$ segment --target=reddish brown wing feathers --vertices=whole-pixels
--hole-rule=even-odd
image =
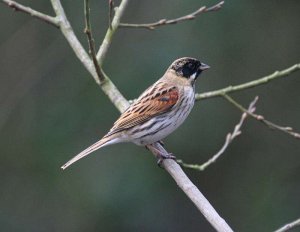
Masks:
[[[137,125],[145,122],[149,120],[155,116],[159,115],[167,111],[171,108],[177,103],[179,96],[179,92],[177,88],[178,87],[170,86],[164,83],[158,83],[145,91],[138,100],[129,107],[120,117],[115,123],[113,127],[108,134],[112,134]]]

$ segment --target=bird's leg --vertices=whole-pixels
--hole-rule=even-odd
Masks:
[[[162,159],[171,159],[175,160],[176,158],[173,153],[169,153],[163,154],[161,153],[160,155]]]
[[[159,143],[159,144],[164,147],[165,145],[165,143],[161,140],[157,142]]]
[[[160,167],[162,167],[161,165],[163,161],[163,160],[167,159],[171,159],[176,160],[176,157],[172,154],[174,153],[170,153],[164,154],[160,153],[159,157],[158,155],[157,165]]]
[[[160,166],[161,168],[162,161],[165,159],[171,159],[175,160],[177,158],[171,153],[164,153],[162,152],[153,145],[152,144],[147,146],[151,146],[151,149],[155,152],[156,156],[158,159],[157,163],[159,167]],[[150,148],[146,146],[148,150]],[[159,142],[160,144],[160,141]]]

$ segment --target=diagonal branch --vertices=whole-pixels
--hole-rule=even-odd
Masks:
[[[158,27],[167,25],[176,24],[183,21],[192,20],[194,19],[201,14],[215,11],[219,10],[221,8],[225,1],[222,1],[210,7],[208,7],[204,6],[195,11],[187,15],[173,19],[162,19],[158,21],[153,23],[139,24],[120,23],[120,25],[118,26],[125,28],[144,28],[152,30],[157,28]]]
[[[293,131],[293,128],[289,127],[280,126],[270,121],[265,119],[264,116],[256,114],[247,110],[240,104],[228,95],[224,94],[223,96],[225,99],[236,107],[243,112],[246,113],[253,118],[260,122],[261,122],[267,126],[271,129],[275,129],[283,132],[288,134],[297,139],[300,139],[300,134],[296,132]]]
[[[199,171],[203,171],[209,166],[215,162],[225,151],[235,138],[239,136],[242,132],[241,133],[241,128],[244,122],[248,115],[246,112],[244,112],[241,117],[240,121],[239,122],[234,128],[233,132],[227,134],[225,142],[221,149],[206,162],[200,165],[198,164],[187,164],[185,163],[181,160],[177,160],[177,163],[186,168],[194,169]],[[258,97],[257,97],[249,104],[248,111],[249,112],[254,113],[254,112],[256,109],[255,104],[257,103]]]
[[[285,232],[290,230],[296,227],[299,227],[300,225],[300,218],[292,222],[287,224],[280,228],[273,232]]]
[[[233,231],[223,218],[219,215],[209,202],[194,184],[190,180],[186,175],[181,168],[179,164],[175,161],[171,159],[166,159],[162,161],[162,165],[165,169],[173,178],[177,184],[189,198],[205,217],[210,224],[219,232],[231,232]],[[148,145],[147,147],[154,155],[158,155],[157,151],[166,156],[168,155],[168,152],[164,149],[162,145],[158,143],[153,144],[155,145]]]
[[[10,0],[2,0],[2,2],[8,6],[16,11],[18,11],[31,15],[31,16],[39,19],[57,28],[59,28],[59,22],[57,18],[48,15],[37,11],[29,7],[27,7],[14,1]]]
[[[196,101],[205,99],[210,98],[222,96],[225,94],[243,90],[249,88],[256,87],[256,86],[268,83],[270,81],[283,77],[287,76],[292,73],[296,71],[300,70],[300,63],[299,63],[280,71],[275,71],[274,73],[264,77],[248,82],[238,85],[233,86],[229,86],[221,89],[208,92],[200,94],[196,94]]]

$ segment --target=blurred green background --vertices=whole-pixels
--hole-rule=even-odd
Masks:
[[[0,219],[1,231],[214,231],[208,223],[164,170],[157,167],[155,158],[143,148],[130,144],[121,144],[103,148],[65,171],[60,170],[60,166],[74,155],[94,142],[107,132],[119,114],[75,56],[59,30],[40,21],[21,13],[17,13],[0,3],[0,105],[1,156],[0,181]],[[142,29],[120,29],[115,36],[104,65],[105,71],[128,99],[135,98],[147,87],[158,79],[174,59],[184,56],[196,57],[213,67],[197,82],[197,92],[203,92],[249,81],[288,67],[300,61],[300,0],[274,1],[245,1],[231,0],[226,2],[222,10],[200,16],[196,20],[159,28],[153,31]],[[300,141],[283,133],[271,130],[250,118],[242,129],[242,136],[235,140],[223,156],[204,172],[185,170],[188,175],[235,231],[270,231],[300,216]],[[220,97],[199,102],[184,125],[165,140],[167,149],[187,162],[202,163],[212,156],[223,144],[226,134],[231,131],[242,114]],[[292,126],[300,132],[300,71],[290,76],[256,88],[231,95],[246,106],[256,95],[260,96],[256,112],[279,124]],[[151,1],[131,0],[122,22],[136,23],[153,22],[162,18],[174,18],[191,12],[203,5],[214,5],[216,1],[177,0]],[[84,33],[83,1],[64,0],[63,4],[73,27],[83,45],[88,47]],[[98,48],[107,28],[107,1],[91,1],[93,30]],[[50,2],[22,0],[21,2],[43,12],[54,15]]]

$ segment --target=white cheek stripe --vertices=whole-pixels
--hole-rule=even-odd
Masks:
[[[195,79],[197,74],[197,72],[195,72],[195,73],[191,75],[191,78]]]

